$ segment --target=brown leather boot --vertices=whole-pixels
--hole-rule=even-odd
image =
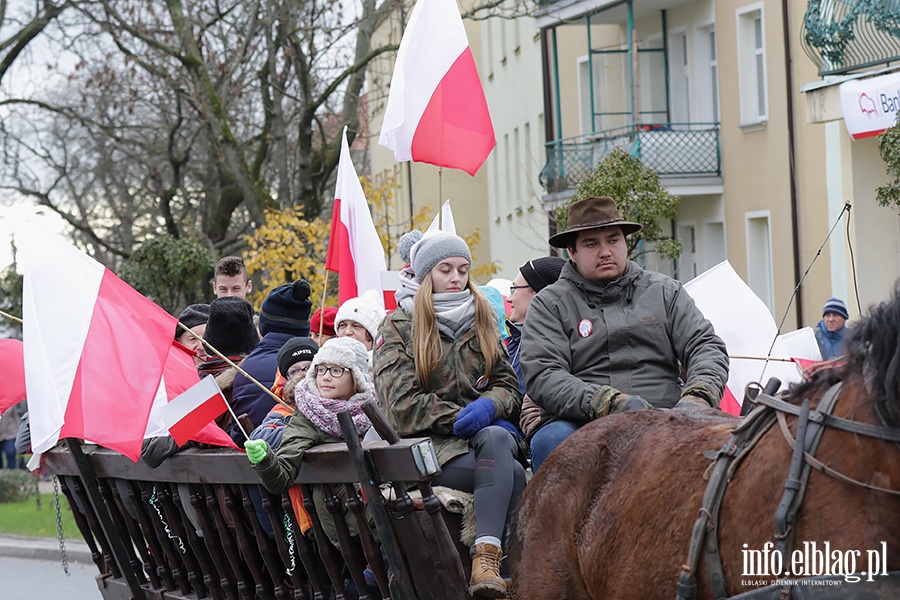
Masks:
[[[502,554],[502,549],[492,544],[484,543],[478,543],[475,547],[472,565],[472,571],[469,590],[469,595],[487,598],[504,598],[507,592],[506,583],[500,575],[500,569]]]

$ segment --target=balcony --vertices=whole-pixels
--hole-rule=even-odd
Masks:
[[[590,134],[557,140],[546,145],[548,160],[540,175],[541,184],[549,194],[557,194],[573,188],[614,148],[623,148],[633,155],[641,158],[643,165],[653,170],[661,177],[717,177],[721,175],[721,158],[719,148],[719,123],[696,123],[690,124],[664,123],[632,125]]]
[[[816,65],[820,76],[841,75],[883,65],[900,60],[900,2],[893,0],[885,2],[848,2],[844,0],[810,0],[804,19],[801,34],[801,42],[805,52]]]

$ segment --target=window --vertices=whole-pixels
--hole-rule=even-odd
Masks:
[[[767,98],[765,52],[765,36],[763,14],[761,4],[745,8],[737,16],[737,35],[741,120],[742,125],[753,125],[767,120]]]
[[[672,36],[669,55],[671,90],[671,116],[672,122],[682,124],[690,122],[690,85],[688,51],[688,39],[686,33],[679,33]]]
[[[747,251],[748,285],[767,306],[774,314],[773,283],[773,271],[769,211],[755,211],[746,213]]]
[[[709,62],[709,78],[711,87],[712,105],[713,122],[719,122],[719,106],[718,83],[718,69],[716,43],[716,31],[712,28],[707,31],[708,50],[710,59]]]
[[[692,224],[678,226],[678,239],[682,244],[683,250],[678,259],[678,279],[682,281],[688,281],[698,276],[696,227]]]

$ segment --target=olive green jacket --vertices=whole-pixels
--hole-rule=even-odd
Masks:
[[[418,382],[414,362],[412,327],[412,317],[399,307],[386,317],[380,327],[373,358],[375,387],[380,406],[401,437],[431,437],[440,465],[468,451],[468,441],[453,435],[453,425],[460,410],[469,403],[481,397],[489,398],[494,403],[495,419],[503,418],[517,425],[522,401],[518,388],[518,380],[497,335],[497,343],[501,350],[500,357],[488,377],[484,377],[485,362],[473,327],[454,340],[441,333],[442,358],[439,367],[433,374],[429,389],[423,389]]]

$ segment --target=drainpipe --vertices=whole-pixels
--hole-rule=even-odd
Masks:
[[[794,123],[793,90],[791,40],[789,24],[789,7],[788,0],[782,0],[783,32],[783,38],[785,57],[788,144],[791,209],[791,218],[793,262],[796,297],[795,311],[796,310],[797,329],[804,325],[803,314],[802,290],[799,286],[801,279],[799,232],[799,214],[797,192],[795,149],[796,145]]]

